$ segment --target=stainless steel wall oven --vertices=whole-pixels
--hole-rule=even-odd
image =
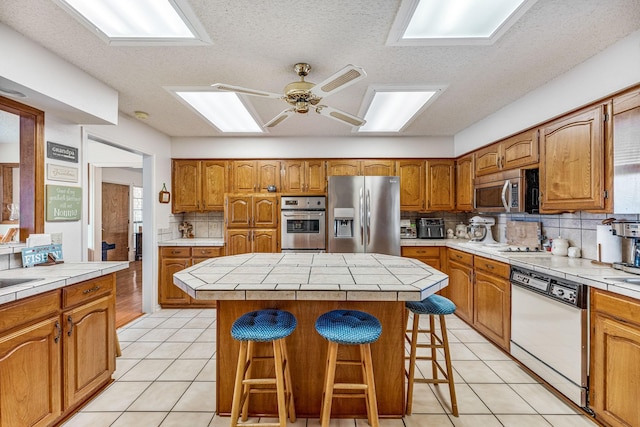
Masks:
[[[282,252],[314,252],[316,253],[325,252],[326,248],[326,200],[324,196],[282,196],[281,201],[281,244]]]

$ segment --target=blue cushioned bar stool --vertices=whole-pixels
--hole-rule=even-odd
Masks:
[[[250,395],[256,393],[275,393],[277,398],[278,423],[243,423],[242,426],[285,427],[287,423],[287,412],[291,423],[296,421],[295,407],[285,339],[296,329],[297,319],[290,312],[274,309],[265,309],[247,313],[238,318],[232,325],[231,334],[234,339],[240,341],[240,348],[236,373],[231,415],[231,427],[237,427],[241,410],[243,421],[247,421]],[[254,363],[273,360],[275,371],[275,378],[252,378],[252,370]],[[273,346],[273,356],[254,356],[255,342],[271,342]]]
[[[325,373],[320,416],[321,427],[327,427],[329,423],[333,398],[350,398],[359,397],[365,399],[368,422],[373,427],[379,426],[376,394],[371,355],[370,344],[378,340],[383,330],[378,319],[370,314],[354,310],[334,310],[321,315],[317,320],[315,326],[317,332],[329,342]],[[336,365],[345,365],[360,366],[363,378],[363,383],[335,383]],[[338,345],[359,345],[360,355],[360,360],[337,360]],[[334,393],[335,390],[340,390],[347,393]]]
[[[406,302],[406,308],[413,313],[413,325],[411,331],[407,328],[406,340],[410,343],[409,368],[406,373],[408,380],[406,413],[411,415],[414,382],[435,384],[448,383],[452,410],[452,414],[457,417],[458,411],[450,353],[445,319],[445,315],[454,313],[456,309],[455,304],[447,298],[434,294],[419,302]],[[416,360],[430,360],[432,365],[432,378],[415,378]],[[419,324],[420,315],[429,315],[429,329],[420,329]],[[437,349],[443,349],[445,360],[444,368],[437,359]],[[430,338],[429,343],[418,343],[419,333],[427,333]],[[427,348],[431,350],[430,356],[417,356],[417,348]],[[435,315],[439,316],[440,330],[440,336],[437,335],[435,324]],[[444,376],[439,379],[439,372]],[[411,338],[407,333],[411,332]],[[409,317],[407,312],[407,323]]]

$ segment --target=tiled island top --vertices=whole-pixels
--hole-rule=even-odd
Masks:
[[[176,273],[174,277],[174,284],[196,299],[225,300],[289,300],[358,301],[414,301],[421,300],[447,286],[448,282],[447,275],[417,260],[396,256],[377,254],[308,254],[255,253],[224,257],[213,258]]]

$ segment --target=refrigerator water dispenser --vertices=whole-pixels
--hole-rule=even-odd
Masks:
[[[353,238],[353,229],[355,209],[351,208],[334,208],[334,237],[339,238]]]

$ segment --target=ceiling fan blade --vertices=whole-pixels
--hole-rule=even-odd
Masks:
[[[272,119],[270,121],[263,125],[263,127],[267,128],[271,128],[281,123],[285,120],[291,116],[295,114],[295,113],[294,109],[286,109],[277,115]]]
[[[211,85],[211,86],[219,90],[226,91],[234,92],[246,95],[257,96],[261,97],[281,99],[284,95],[262,91],[236,86],[218,83]]]
[[[338,72],[332,75],[323,81],[315,85],[311,90],[312,93],[321,98],[328,96],[357,82],[366,77],[366,74],[363,68],[349,64]]]
[[[323,105],[317,106],[315,111],[320,114],[351,126],[356,127],[364,125],[366,122],[364,119],[337,109]]]

